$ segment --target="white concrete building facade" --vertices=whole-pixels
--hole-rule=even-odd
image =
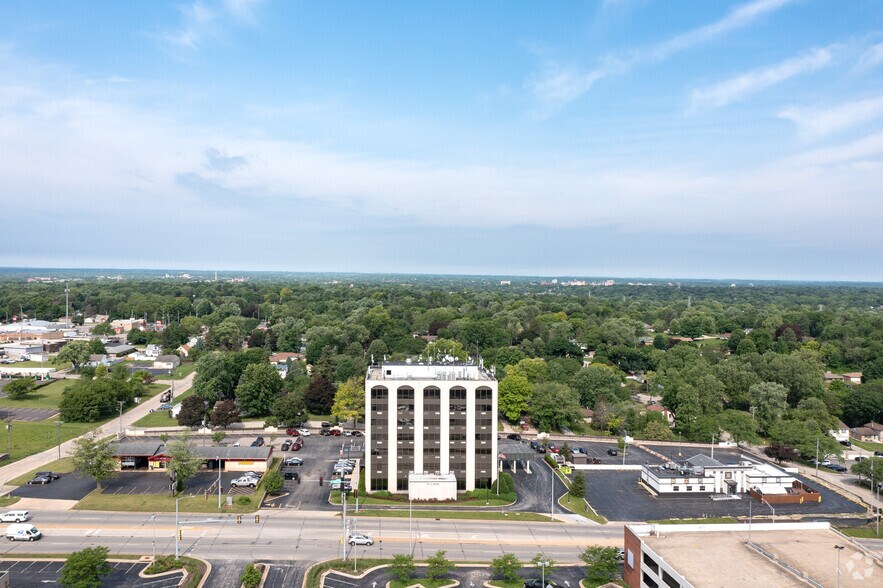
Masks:
[[[425,479],[421,475],[443,476],[453,474],[458,491],[489,487],[497,478],[497,437],[496,433],[497,395],[497,382],[492,372],[479,365],[457,364],[388,363],[369,367],[365,383],[366,399],[366,487],[369,492],[384,490],[402,493],[409,491],[409,477],[413,475],[416,481]]]

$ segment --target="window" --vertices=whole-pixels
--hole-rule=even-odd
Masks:
[[[626,562],[628,566],[632,569],[634,569],[635,565],[634,558],[634,553],[631,549],[627,549],[626,552]]]
[[[692,486],[686,486],[686,491],[692,491]]]
[[[650,557],[647,553],[643,553],[643,562],[649,569],[653,571],[654,574],[659,575],[659,568],[657,562]]]
[[[372,491],[377,491],[386,490],[388,487],[388,482],[387,478],[371,478],[371,487]]]
[[[465,388],[455,386],[450,389],[449,398],[452,400],[466,400],[466,392]]]
[[[441,396],[439,388],[432,386],[424,388],[423,394],[425,399],[440,399]]]
[[[371,393],[371,398],[374,399],[384,399],[384,400],[388,398],[388,392],[387,388],[381,386],[377,386],[372,388]]]
[[[679,491],[679,486],[673,486],[673,491]]]
[[[466,425],[466,419],[464,418],[451,418],[450,421],[450,426],[453,427],[465,427]]]
[[[462,433],[450,433],[449,438],[450,441],[462,441],[466,439],[466,435]]]
[[[458,412],[466,412],[466,404],[462,403],[451,403],[450,405],[450,409],[449,409],[451,413]]]
[[[475,409],[479,412],[491,412],[492,410],[492,405],[490,404],[477,404]]]
[[[642,583],[646,585],[649,588],[658,588],[658,583],[648,576],[647,572],[643,572]]]
[[[414,440],[414,432],[399,432],[397,435],[397,440],[400,442],[406,441],[413,442]]]
[[[490,388],[484,387],[480,387],[476,389],[476,400],[492,400],[493,396],[493,392]]]
[[[475,437],[476,441],[482,441],[482,442],[491,440],[491,436],[490,434],[478,433],[479,434],[475,434]]]
[[[700,486],[699,489],[701,491],[705,491],[705,486]]]
[[[397,389],[397,398],[400,400],[414,400],[414,389],[406,386],[404,386]]]
[[[426,413],[432,412],[439,413],[440,411],[440,405],[438,404],[424,404],[423,411]]]
[[[662,572],[662,579],[665,584],[670,588],[680,588],[680,584],[667,572],[664,569]]]
[[[427,428],[431,426],[436,427],[440,426],[440,419],[435,418],[437,419],[423,419],[424,428],[425,427]]]

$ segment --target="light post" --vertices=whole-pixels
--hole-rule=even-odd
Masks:
[[[55,426],[56,424],[57,434],[58,459],[60,460],[61,458],[61,451],[60,444],[61,446],[60,435],[60,426],[64,423],[61,421],[54,421]]]
[[[679,432],[678,435],[678,440],[679,446],[678,457],[682,457],[682,447],[681,436],[681,432]]]
[[[179,503],[180,497],[176,497],[175,504],[176,504],[175,517],[175,525],[176,529],[175,534],[175,559],[178,560],[179,558],[179,545],[180,541],[181,533],[179,526]]]
[[[154,563],[156,560],[156,528],[155,524],[156,520],[156,512],[152,516],[153,529],[152,552]]]
[[[409,554],[413,554],[413,544],[412,523],[412,501],[409,497]]]
[[[840,588],[840,576],[841,572],[840,567],[840,552],[846,547],[839,545],[834,546],[837,551],[837,588]]]
[[[6,419],[7,439],[7,452],[9,455],[9,459],[11,459],[11,437],[12,423],[12,419]]]
[[[221,484],[221,467],[220,456],[216,457],[218,470],[218,479],[217,483],[218,487],[218,509],[221,510],[221,491],[222,493]]]
[[[119,402],[118,400],[119,406],[120,419],[119,422],[119,436],[122,437],[123,433],[123,426],[122,421],[123,409],[125,402],[126,401],[121,400]]]
[[[752,502],[750,498],[749,499],[749,511],[748,534],[748,544],[751,545],[751,540],[752,518]]]
[[[549,566],[551,562],[546,560],[540,560],[542,561],[538,561],[536,565],[541,568],[542,578],[542,584],[544,588],[545,588],[546,583],[545,582],[545,569]]]

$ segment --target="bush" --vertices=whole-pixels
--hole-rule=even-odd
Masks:
[[[515,492],[515,486],[513,477],[508,473],[504,472],[499,474],[498,479],[492,484],[491,490],[496,494],[498,485],[500,486],[499,491],[500,494],[509,494]]]
[[[246,566],[240,578],[241,584],[246,588],[257,588],[262,578],[262,573],[254,564],[250,563],[246,565]]]
[[[102,584],[101,576],[110,572],[112,568],[107,562],[108,548],[104,547],[93,547],[69,554],[61,572],[59,583],[68,588],[96,588]]]
[[[28,378],[21,378],[7,384],[3,390],[11,400],[20,400],[25,398],[35,389],[35,380]]]
[[[416,567],[414,563],[414,559],[413,555],[407,554],[398,554],[393,557],[393,560],[389,567],[389,571],[392,576],[404,583],[411,579],[416,571]]]
[[[491,569],[493,574],[500,577],[509,582],[516,582],[521,579],[518,573],[522,566],[516,555],[509,553],[505,553],[491,561]]]
[[[454,568],[454,564],[445,557],[447,551],[439,550],[434,555],[427,559],[427,578],[433,580],[437,580]]]
[[[375,498],[382,499],[389,499],[392,495],[393,494],[389,491],[381,490],[382,491],[377,491],[372,493],[371,496]]]
[[[577,471],[574,477],[569,490],[569,494],[575,497],[580,498],[584,498],[586,490],[585,478],[582,472]]]
[[[250,497],[246,496],[238,496],[235,501],[237,505],[244,506],[248,506],[250,505],[252,501]]]
[[[283,476],[277,471],[274,470],[266,474],[263,480],[263,483],[265,491],[270,494],[277,494],[282,488],[284,484]]]

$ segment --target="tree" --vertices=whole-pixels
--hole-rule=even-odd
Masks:
[[[581,471],[577,471],[574,475],[572,483],[569,490],[569,494],[577,498],[585,498],[586,488],[585,477]]]
[[[98,431],[93,431],[75,440],[75,446],[72,456],[73,468],[80,477],[92,477],[96,481],[99,491],[103,481],[115,476],[117,472],[117,461],[110,446],[109,440],[99,438]]]
[[[517,556],[511,553],[505,553],[493,559],[491,563],[491,569],[494,576],[499,576],[508,582],[514,583],[520,580],[519,572],[524,565],[518,560]]]
[[[263,482],[264,488],[268,494],[277,494],[282,488],[284,484],[283,476],[278,471],[274,470],[264,475]]]
[[[528,380],[525,376],[517,374],[508,374],[499,382],[498,393],[498,407],[505,417],[514,423],[519,420],[522,414],[526,412],[528,408],[527,400],[530,396],[532,392],[532,387]]]
[[[531,416],[535,419],[540,429],[547,431],[558,429],[562,426],[570,426],[580,420],[581,416],[578,394],[564,384],[546,382],[548,383],[534,384],[533,394],[528,403]]]
[[[431,580],[437,580],[439,579],[454,568],[454,564],[446,558],[446,551],[442,550],[438,550],[435,554],[426,560],[427,566],[427,578]]]
[[[769,457],[774,459],[778,462],[781,463],[785,461],[792,461],[798,457],[798,452],[793,447],[779,443],[773,443],[764,449],[764,453]]]
[[[559,453],[563,456],[566,461],[570,461],[572,457],[572,451],[568,443],[565,441],[562,446]]]
[[[212,435],[212,440],[215,445],[220,445],[226,437],[226,433],[222,431],[215,431]]]
[[[106,349],[104,345],[100,339],[94,338],[88,342],[89,350],[89,354],[106,354]]]
[[[226,428],[230,424],[241,422],[240,413],[233,400],[221,400],[216,402],[210,416],[211,422],[213,426],[218,426]]]
[[[20,378],[9,383],[2,389],[9,399],[14,400],[21,400],[27,397],[35,389],[35,381],[30,378]]]
[[[424,357],[438,361],[443,360],[447,355],[459,361],[465,361],[468,356],[468,353],[460,342],[444,338],[440,338],[427,345],[423,352]]]
[[[66,588],[96,588],[102,585],[101,577],[111,572],[113,568],[107,561],[109,549],[105,547],[93,547],[74,552],[67,557],[59,578],[59,583]]]
[[[594,363],[586,367],[581,368],[571,381],[571,387],[578,392],[581,405],[587,407],[593,406],[600,397],[612,401],[628,400],[628,390],[622,387],[622,374],[616,369],[600,363]]]
[[[335,394],[331,412],[332,416],[336,417],[342,422],[355,421],[364,416],[365,410],[365,399],[364,382],[361,377],[353,377],[340,385]]]
[[[142,382],[143,384],[148,385],[155,381],[155,377],[146,370],[138,370],[133,372],[131,377],[133,381],[136,379]]]
[[[843,417],[845,422],[851,426],[860,426],[871,421],[878,422],[883,421],[883,379],[867,382],[854,388],[850,394],[845,398],[843,405]]]
[[[643,439],[662,441],[674,439],[674,434],[668,425],[659,420],[653,419],[655,420],[649,420],[642,430],[641,435]]]
[[[600,582],[612,579],[618,575],[619,565],[617,559],[617,549],[614,547],[588,546],[580,553],[579,557],[586,565],[586,579],[592,582]]]
[[[253,563],[249,563],[245,567],[243,572],[240,577],[240,584],[245,588],[257,588],[260,584],[262,577],[262,573]]]
[[[198,470],[204,459],[197,456],[188,435],[183,435],[171,443],[168,454],[171,459],[168,463],[168,468],[170,472],[174,472],[176,476],[177,486],[178,491],[183,490],[186,480],[193,476]]]
[[[329,414],[334,400],[335,388],[332,382],[326,376],[318,375],[311,380],[304,397],[307,408],[312,414]]]
[[[730,409],[722,412],[717,419],[719,429],[730,434],[732,440],[738,443],[745,442],[756,443],[759,439],[757,433],[758,423],[750,414],[745,412]]]
[[[276,400],[272,408],[272,412],[281,422],[291,426],[295,426],[303,422],[306,415],[306,406],[303,398],[303,394],[297,393],[289,393]]]
[[[537,553],[531,561],[531,562],[535,567],[540,568],[540,567],[544,568],[544,575],[548,578],[550,574],[554,571],[557,562],[550,557],[548,557],[541,553]],[[541,563],[545,565],[540,566]]]
[[[109,416],[116,410],[116,397],[112,386],[109,382],[102,380],[81,380],[64,390],[59,406],[60,415],[65,422],[96,422]]]
[[[787,406],[788,390],[780,384],[771,382],[760,382],[749,387],[749,396],[753,404],[756,408],[755,412],[755,416],[761,429],[766,432],[772,424],[781,419]]]
[[[506,375],[520,375],[526,378],[532,384],[544,381],[548,378],[549,368],[545,360],[541,358],[527,358],[520,361],[515,365],[506,367]]]
[[[877,456],[862,460],[851,466],[850,471],[860,477],[869,481],[871,489],[875,488],[877,484],[883,483],[883,457],[875,457]]]
[[[75,340],[67,343],[59,352],[54,363],[61,364],[70,362],[74,371],[78,371],[80,367],[89,361],[90,352],[88,342],[81,340]]]
[[[414,563],[414,557],[410,554],[397,554],[393,556],[393,560],[389,567],[390,574],[401,582],[404,583],[410,580],[413,576],[416,570],[416,566]]]
[[[202,425],[206,412],[205,401],[201,398],[197,396],[188,396],[182,402],[181,408],[178,414],[177,419],[178,424],[182,426],[186,426],[190,427]]]
[[[277,370],[271,364],[250,364],[245,368],[235,392],[240,407],[247,415],[256,416],[269,414],[271,406],[280,396],[283,386],[283,382]]]
[[[113,327],[110,322],[103,322],[95,325],[92,330],[92,335],[111,335],[115,332]]]

